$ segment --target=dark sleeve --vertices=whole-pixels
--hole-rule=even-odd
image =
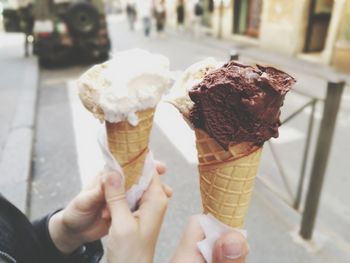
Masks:
[[[48,226],[48,222],[52,215],[58,212],[57,210],[56,212],[32,223],[35,231],[42,246],[43,251],[45,259],[45,262],[56,263],[99,263],[103,255],[103,249],[102,244],[100,240],[90,243],[85,244],[70,255],[64,255],[57,249],[52,240],[49,233]]]

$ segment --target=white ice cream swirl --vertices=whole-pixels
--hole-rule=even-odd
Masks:
[[[156,106],[164,94],[169,90],[171,83],[171,74],[169,68],[169,60],[164,56],[151,53],[147,51],[139,49],[132,49],[127,51],[117,52],[113,57],[113,59],[102,64],[94,66],[81,76],[78,82],[80,98],[85,106],[99,119],[115,123],[126,120],[132,125],[136,126],[139,122],[135,112],[157,107]]]

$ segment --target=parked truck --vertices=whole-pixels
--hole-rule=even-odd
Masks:
[[[43,65],[53,65],[65,63],[69,61],[103,60],[107,59],[111,46],[108,32],[104,7],[102,0],[34,0],[21,0],[20,4],[10,12],[4,12],[4,27],[7,32],[22,32],[26,34],[26,43],[25,47],[28,51],[28,43],[33,41],[33,53],[39,57],[39,62]]]

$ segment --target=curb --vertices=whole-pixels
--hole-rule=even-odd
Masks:
[[[39,71],[38,66],[37,59],[33,57],[34,58],[28,58],[28,65],[26,65],[26,71],[22,78],[19,96],[18,98],[16,111],[12,122],[9,134],[5,143],[0,164],[0,185],[1,193],[23,212],[27,213],[28,199],[29,195],[32,163],[32,155],[34,139],[35,118],[37,106],[38,84]]]

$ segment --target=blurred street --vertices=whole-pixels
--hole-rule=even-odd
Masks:
[[[297,234],[300,226],[301,214],[293,209],[267,187],[266,183],[274,185],[285,199],[289,198],[269,145],[265,146],[251,206],[246,221],[250,251],[248,262],[291,263],[329,262],[344,263],[349,262],[350,254],[350,191],[350,166],[349,162],[350,144],[350,87],[346,87],[339,114],[321,200],[313,241],[306,244],[299,239]],[[42,216],[64,206],[104,165],[97,142],[98,131],[103,127],[82,105],[78,97],[75,81],[89,66],[72,66],[68,68],[56,69],[41,69],[39,76],[38,106],[34,131],[35,141],[33,152],[32,181],[28,209],[28,213],[32,219]],[[174,252],[189,216],[201,212],[194,133],[187,126],[175,108],[166,102],[162,102],[157,109],[151,140],[151,148],[156,158],[167,163],[168,171],[163,179],[174,191],[158,244],[155,263],[166,262]],[[110,16],[107,21],[114,51],[138,47],[169,56],[172,71],[176,75],[193,63],[210,56],[223,60],[229,60],[229,50],[240,45],[231,41],[220,41],[206,36],[194,37],[185,32],[179,33],[169,27],[165,36],[160,38],[153,35],[149,38],[144,37],[138,24],[134,32],[129,31],[125,16]],[[37,63],[32,58],[26,59],[23,55],[23,38],[15,34],[9,35],[0,33],[0,118],[2,122],[0,129],[0,159],[10,133],[17,105],[18,87],[11,85],[24,75],[29,64]],[[294,196],[295,195],[300,172],[308,122],[311,112],[307,107],[301,114],[280,129],[280,137],[271,141],[280,159]],[[283,68],[298,80],[296,89],[323,99],[326,91],[326,82],[316,77],[308,75],[294,68]],[[287,96],[283,111],[282,121],[308,100],[294,92]],[[311,154],[314,150],[323,106],[320,101],[316,106],[315,123],[311,144]],[[304,192],[307,188],[313,154],[310,155]],[[254,62],[247,56],[241,56],[242,61]]]

